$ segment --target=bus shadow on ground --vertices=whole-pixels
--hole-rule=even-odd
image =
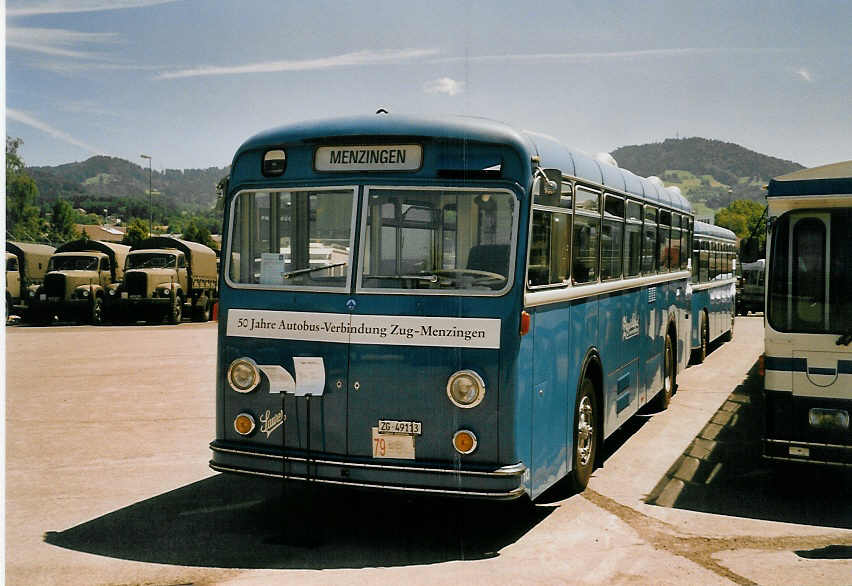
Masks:
[[[381,493],[301,483],[284,487],[274,480],[220,474],[118,510],[61,532],[46,532],[44,542],[72,550],[121,559],[164,564],[222,568],[281,569],[323,569],[401,566],[496,557],[502,548],[518,540],[551,513],[556,507],[531,504],[528,499],[506,502],[464,501],[457,499]]]
[[[848,529],[852,529],[852,511],[848,499],[852,489],[852,471],[829,467],[775,464],[763,459],[761,440],[763,429],[762,379],[758,374],[757,362],[749,372],[746,379],[732,393],[658,483],[644,502],[654,505],[747,518]]]

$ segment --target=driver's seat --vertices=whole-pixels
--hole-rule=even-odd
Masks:
[[[468,258],[467,269],[485,271],[499,274],[505,277],[508,270],[510,246],[507,244],[485,244],[483,245],[477,245],[471,248]]]

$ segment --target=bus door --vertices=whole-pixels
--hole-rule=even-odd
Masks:
[[[494,433],[495,441],[481,441],[474,457],[497,461],[499,350],[502,319],[497,308],[507,305],[504,299],[489,294],[506,289],[508,282],[515,197],[507,192],[481,194],[472,190],[365,187],[366,209],[362,217],[359,292],[351,297],[352,321],[348,374],[348,450],[352,456],[409,460],[447,460],[457,455],[453,449],[453,433],[465,426],[481,438]],[[460,409],[448,399],[448,381],[454,373],[467,369],[475,371],[487,388],[481,405]],[[382,433],[398,428],[399,434]]]
[[[840,379],[846,379],[841,371],[841,362],[849,357],[848,347],[836,345],[834,336],[818,336],[827,343],[816,344],[813,336],[806,333],[828,333],[840,324],[832,322],[832,305],[832,301],[841,301],[836,290],[832,296],[832,288],[843,284],[848,265],[832,262],[832,257],[839,258],[847,255],[844,250],[832,250],[832,243],[836,246],[844,241],[832,233],[838,231],[846,234],[847,244],[849,227],[832,221],[833,215],[829,213],[807,213],[793,212],[790,218],[789,237],[787,249],[790,301],[787,305],[787,321],[795,333],[792,337],[792,360],[800,366],[793,371],[793,395],[806,396],[828,396],[841,389]],[[848,290],[841,295],[848,295]],[[841,274],[832,275],[836,271]]]

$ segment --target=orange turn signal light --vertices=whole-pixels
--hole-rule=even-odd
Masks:
[[[455,433],[453,437],[453,444],[456,451],[463,455],[472,453],[476,449],[477,445],[476,437],[471,431],[465,430],[460,430]]]
[[[522,310],[520,320],[520,330],[519,332],[521,336],[525,335],[529,332],[530,328],[531,317],[529,313]]]
[[[252,433],[255,428],[255,422],[254,417],[247,413],[241,413],[234,419],[234,429],[241,435],[246,436]]]

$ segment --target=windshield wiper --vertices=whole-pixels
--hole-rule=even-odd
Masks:
[[[437,283],[439,280],[438,275],[434,274],[428,275],[403,275],[398,274],[394,275],[364,275],[365,278],[378,279],[414,280],[432,283]]]
[[[282,273],[283,278],[286,279],[299,275],[313,272],[347,265],[347,262],[341,262],[337,263],[331,264],[315,267],[312,267],[290,271]]]

